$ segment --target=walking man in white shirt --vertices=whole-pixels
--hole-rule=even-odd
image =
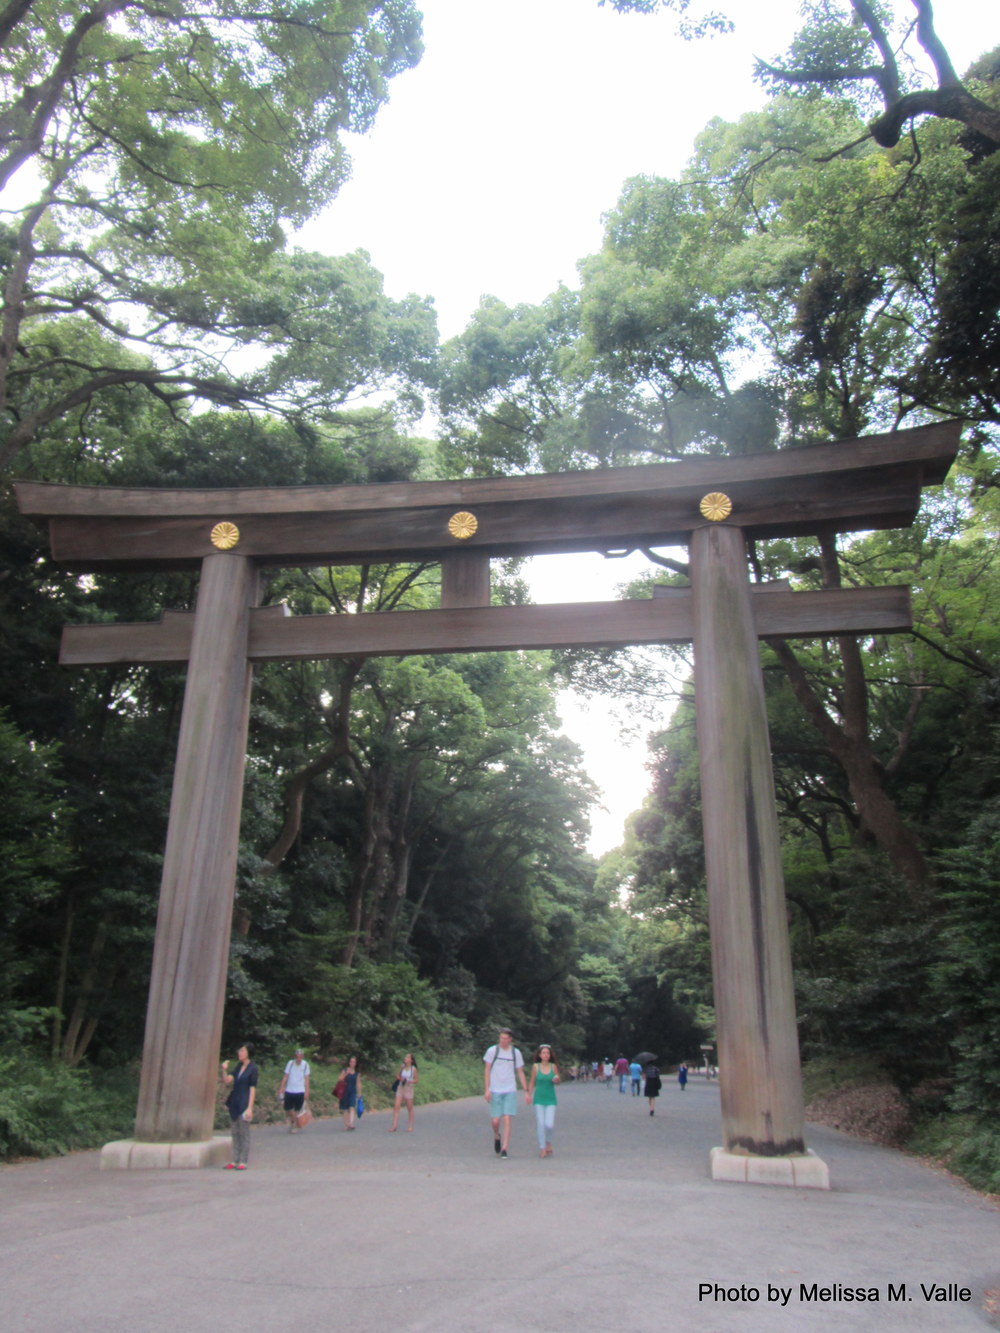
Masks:
[[[309,1096],[310,1076],[310,1066],[304,1058],[304,1051],[297,1049],[293,1059],[287,1063],[278,1091],[283,1100],[283,1105],[289,1125],[290,1133],[298,1132],[298,1116]]]
[[[484,1056],[484,1095],[490,1110],[494,1139],[494,1151],[503,1159],[507,1159],[512,1117],[517,1113],[517,1081],[519,1080],[527,1100],[528,1088],[523,1068],[524,1064],[521,1052],[513,1046],[512,1033],[506,1028],[500,1030],[498,1042],[487,1050]]]

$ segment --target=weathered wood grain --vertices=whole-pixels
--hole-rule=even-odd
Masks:
[[[38,516],[230,516],[235,519],[252,514],[369,511],[393,511],[413,507],[462,509],[493,502],[629,495],[688,486],[699,491],[717,478],[732,484],[756,480],[769,485],[781,479],[814,475],[828,477],[833,488],[842,474],[914,461],[921,467],[923,485],[940,484],[954,459],[962,422],[949,421],[916,428],[832,443],[739,456],[699,457],[647,466],[498,478],[340,486],[196,489],[83,487],[21,481],[14,483],[22,513]]]
[[[444,610],[355,615],[286,616],[279,607],[260,608],[251,613],[247,655],[253,661],[283,660],[574,647],[614,647],[635,644],[692,640],[694,624],[690,589],[672,589],[663,597],[645,600],[506,607],[460,607]],[[763,637],[822,637],[826,635],[900,632],[911,628],[910,595],[905,585],[865,589],[840,589],[793,593],[772,585],[761,585],[751,590],[757,635]],[[60,663],[70,666],[139,662],[183,663],[189,653],[193,616],[168,612],[161,623],[69,626],[63,630]]]
[[[446,609],[464,607],[490,605],[490,565],[488,552],[459,550],[445,554],[441,559],[441,606]]]
[[[457,508],[468,508],[478,518],[478,531],[460,546],[467,559],[473,550],[491,556],[619,550],[684,543],[702,520],[698,505],[708,491],[724,490],[734,504],[727,526],[740,526],[750,539],[907,526],[917,513],[922,485],[942,478],[957,449],[958,422],[861,440],[736,458],[698,459],[638,468],[462,482],[394,484],[382,486],[203,491],[120,491],[15,483],[22,512],[49,519],[53,558],[71,568],[191,568],[213,550],[209,534],[217,521],[234,521],[240,529],[239,553],[267,565],[334,564],[446,558],[460,551],[446,526]]]
[[[805,1152],[804,1119],[794,998],[779,838],[764,693],[744,539],[739,529],[716,526],[695,531],[690,552],[694,621],[695,697],[718,1050],[720,1062],[724,1147],[731,1152],[777,1157]]]
[[[251,682],[247,651],[249,609],[257,596],[257,576],[251,562],[215,554],[204,562],[194,623],[164,859],[150,987],[135,1134],[137,1139],[153,1142],[199,1141],[211,1138],[233,903]]]

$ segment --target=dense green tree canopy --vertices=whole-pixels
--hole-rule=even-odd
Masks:
[[[349,171],[341,133],[367,129],[387,95],[388,80],[420,57],[420,19],[410,0],[323,0],[275,4],[262,11],[236,2],[200,7],[182,0],[165,8],[126,0],[68,6],[43,2],[8,5],[1,26],[0,178],[6,217],[0,236],[3,306],[0,340],[0,463],[6,464],[52,423],[74,413],[79,420],[105,394],[121,386],[146,389],[167,411],[192,400],[284,410],[297,417],[334,413],[348,396],[380,387],[397,372],[416,380],[433,346],[433,319],[426,302],[387,303],[364,255],[339,261],[283,252],[283,226],[300,222],[330,200]]]

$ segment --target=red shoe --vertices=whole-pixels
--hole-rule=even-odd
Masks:
[[[241,1171],[245,1171],[248,1167],[246,1163],[240,1163],[236,1165],[236,1169]]]
[[[228,1162],[223,1169],[230,1170],[236,1169],[236,1164],[233,1162]]]

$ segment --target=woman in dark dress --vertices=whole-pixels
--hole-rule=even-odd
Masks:
[[[230,1115],[233,1147],[233,1160],[227,1164],[226,1169],[246,1170],[248,1165],[250,1131],[259,1073],[257,1065],[251,1060],[254,1050],[252,1043],[245,1043],[239,1047],[237,1054],[237,1065],[232,1074],[228,1072],[229,1061],[223,1061],[221,1067],[222,1082],[231,1088],[225,1103]]]
[[[644,1074],[645,1081],[644,1088],[644,1093],[649,1103],[649,1115],[653,1116],[655,1112],[655,1100],[659,1095],[661,1084],[661,1078],[659,1069],[653,1063],[645,1067]]]
[[[355,1129],[357,1102],[358,1098],[361,1094],[361,1080],[357,1065],[357,1056],[352,1056],[348,1061],[346,1067],[342,1070],[341,1077],[344,1087],[339,1099],[338,1107],[343,1116],[346,1129],[351,1130]]]

